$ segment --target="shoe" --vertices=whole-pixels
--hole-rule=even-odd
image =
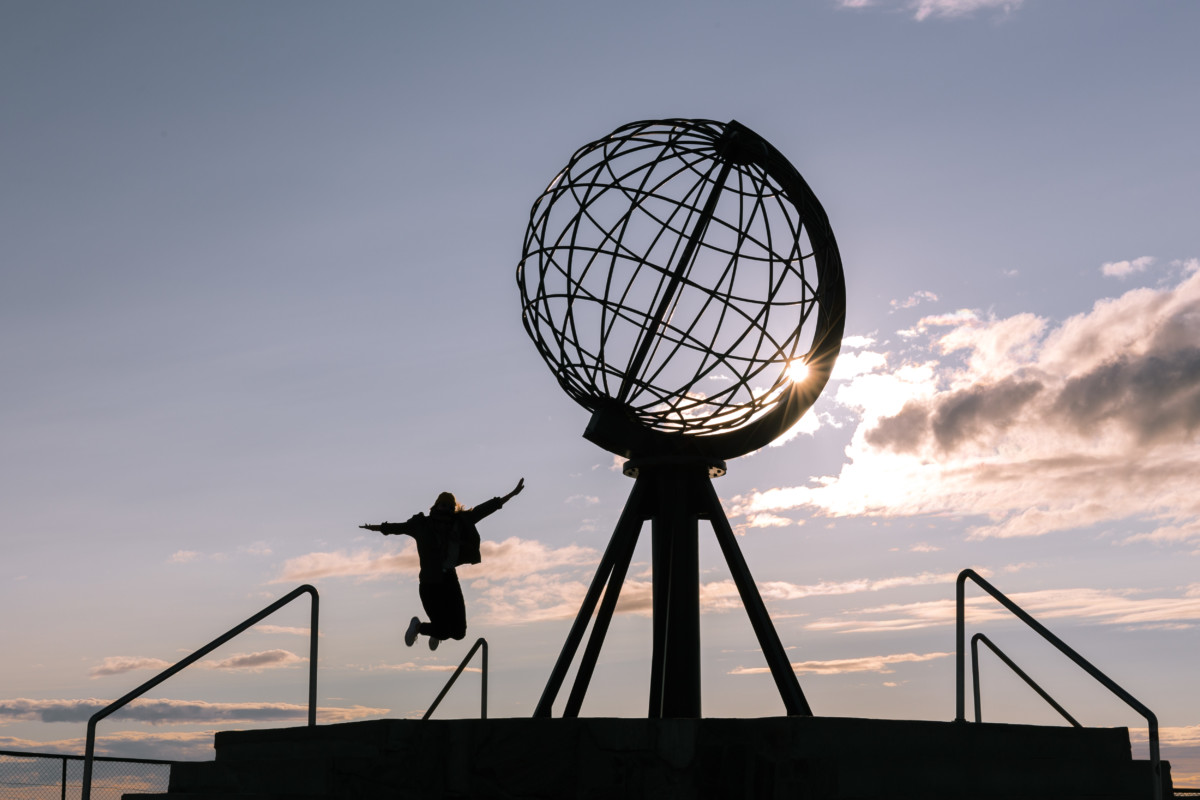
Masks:
[[[429,648],[432,652],[437,649],[439,645],[441,640],[435,637],[431,636],[429,638]]]
[[[404,635],[405,644],[410,647],[414,644],[418,635],[419,631],[420,622],[419,618],[414,616],[411,620],[407,629]]]

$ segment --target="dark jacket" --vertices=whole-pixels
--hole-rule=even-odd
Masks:
[[[497,496],[471,509],[464,509],[445,518],[419,513],[402,523],[383,522],[379,528],[384,535],[403,534],[412,536],[416,542],[420,566],[420,583],[441,583],[449,575],[457,576],[454,568],[458,565],[480,563],[480,537],[475,525],[478,521],[500,509],[504,501]]]

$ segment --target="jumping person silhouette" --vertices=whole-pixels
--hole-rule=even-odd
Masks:
[[[480,563],[480,539],[475,523],[498,510],[510,499],[523,490],[525,481],[522,477],[516,487],[505,496],[492,498],[471,509],[461,507],[452,493],[444,492],[440,494],[428,514],[418,513],[405,522],[360,525],[365,529],[388,535],[401,534],[411,535],[416,542],[420,566],[419,579],[419,595],[430,622],[422,622],[414,615],[405,633],[405,645],[412,646],[419,634],[428,636],[430,649],[435,650],[442,639],[464,639],[466,628],[465,604],[455,567],[459,565]]]

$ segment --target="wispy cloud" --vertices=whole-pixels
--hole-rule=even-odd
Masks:
[[[192,732],[140,731],[105,731],[95,744],[97,754],[133,758],[147,758],[186,761],[210,760],[213,756],[214,730]],[[86,740],[82,737],[48,741],[43,741],[12,737],[0,737],[0,748],[40,753],[55,753],[75,755],[85,750]]]
[[[490,625],[506,625],[574,618],[588,589],[583,580],[547,574],[539,574],[484,587],[477,601],[485,608],[479,620]],[[845,595],[906,587],[955,583],[957,573],[927,573],[917,575],[810,584],[798,584],[782,581],[767,581],[756,584],[760,594],[766,602],[786,602],[817,596]],[[721,613],[742,608],[742,601],[732,578],[700,584],[700,607],[704,613]],[[624,582],[615,613],[649,615],[652,608],[652,584],[648,573],[636,579],[630,578]]]
[[[1135,259],[1103,263],[1100,272],[1105,276],[1110,277],[1124,278],[1133,274],[1143,272],[1155,263],[1156,258],[1149,256],[1143,256]]]
[[[890,304],[892,308],[906,309],[911,308],[926,302],[933,302],[938,300],[938,296],[932,292],[924,290],[918,290],[904,300],[891,300]]]
[[[271,634],[276,634],[295,635],[307,637],[310,635],[311,629],[307,627],[301,627],[281,626],[270,624],[261,624],[254,626],[253,630],[264,633]]]
[[[366,671],[413,672],[454,672],[458,667],[453,664],[439,664],[429,663],[421,664],[414,662],[404,662],[396,664],[379,664],[366,667]],[[482,672],[479,667],[466,667],[463,672]]]
[[[132,671],[145,669],[164,670],[171,666],[171,662],[156,658],[115,656],[105,658],[101,663],[89,670],[89,677],[94,678],[121,674]]]
[[[260,671],[266,669],[291,667],[307,662],[308,659],[283,649],[274,649],[261,652],[234,654],[224,659],[199,661],[195,666],[203,669]],[[119,656],[105,658],[100,664],[89,670],[89,677],[94,678],[116,675],[138,670],[165,670],[173,663],[158,658]]]
[[[906,653],[820,661],[806,661],[790,663],[794,672],[827,675],[860,672],[874,672],[884,674],[894,673],[893,664],[923,662],[948,657],[954,654],[946,652],[919,653]],[[748,668],[740,666],[730,671],[731,675],[761,674],[769,672],[769,667],[760,667]]]
[[[1200,471],[1200,449],[1194,447],[1200,421],[1200,271],[1188,270],[1176,286],[1134,289],[1055,325],[1030,313],[992,320],[969,314],[925,318],[918,327],[932,337],[928,354],[896,364],[885,373],[863,374],[836,389],[835,400],[860,416],[840,474],[815,478],[807,485],[769,489],[733,499],[734,515],[776,514],[800,507],[833,516],[864,515],[894,516],[950,513],[987,517],[969,531],[973,538],[1032,536],[1130,518],[1146,519],[1162,532],[1156,542],[1188,540],[1200,522],[1200,499],[1192,477]]]
[[[1128,590],[1076,588],[1072,589],[1054,589],[1010,594],[1013,601],[1040,620],[1059,619],[1074,619],[1086,622],[1144,627],[1192,627],[1200,618],[1200,597],[1184,592],[1182,596],[1138,597],[1146,592]],[[837,616],[816,620],[805,626],[811,629],[845,632],[899,631],[954,624],[957,609],[953,598],[936,601],[886,605],[844,612]],[[967,619],[971,624],[1009,618],[1012,614],[989,598],[971,597],[967,599]]]
[[[932,18],[954,19],[972,16],[979,12],[990,11],[1007,15],[1015,11],[1023,4],[1024,0],[839,0],[839,7],[856,9],[875,8],[891,10],[901,10],[912,13],[914,20],[921,21]]]
[[[151,724],[193,724],[271,722],[300,720],[307,719],[307,706],[287,703],[212,703],[197,701],[162,699],[136,699],[112,717]],[[95,713],[110,704],[111,700],[92,699],[72,700],[36,700],[20,698],[0,701],[0,721],[85,722]],[[317,709],[319,720],[325,723],[342,722],[385,714],[389,709],[355,706],[351,707],[325,707]]]
[[[278,577],[271,583],[303,582],[332,577],[370,579],[399,574],[415,575],[420,570],[415,544],[405,536],[406,543],[398,553],[367,549],[354,551],[316,552],[293,558],[285,562]],[[482,565],[460,567],[458,574],[467,581],[477,578],[498,579],[575,565],[594,563],[599,557],[593,548],[572,545],[554,549],[538,541],[510,537],[500,542],[484,540],[481,544]]]
[[[280,649],[274,649],[255,653],[235,654],[224,659],[199,662],[199,666],[216,670],[235,670],[258,671],[265,669],[284,668],[306,663],[308,659],[297,655],[289,651]]]

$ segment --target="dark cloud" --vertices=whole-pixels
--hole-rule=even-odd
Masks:
[[[865,434],[866,442],[879,449],[890,449],[899,452],[912,452],[920,449],[928,435],[930,428],[930,409],[928,403],[912,401],[906,404],[896,416],[881,418],[875,427],[867,430]]]
[[[1113,421],[1130,431],[1141,443],[1153,443],[1176,437],[1190,437],[1200,425],[1200,348],[1189,347],[1162,354],[1152,354],[1138,358],[1123,356],[1102,365],[1088,373],[1068,380],[1052,406],[1052,411],[1079,432],[1086,433],[1103,424]]]
[[[1011,377],[990,385],[978,385],[948,393],[931,401],[916,401],[908,403],[897,415],[881,419],[876,426],[865,433],[866,441],[873,446],[903,452],[917,452],[931,437],[941,451],[952,451],[964,443],[1007,429],[1015,422],[1019,413],[1044,388],[1042,382]]]
[[[1200,348],[1192,346],[1167,352],[1114,358],[1081,375],[1068,378],[1057,392],[1049,392],[1041,381],[1014,377],[992,384],[981,384],[905,405],[898,414],[880,419],[864,436],[872,447],[903,453],[919,452],[931,443],[946,454],[969,442],[995,437],[1017,422],[1019,416],[1036,398],[1050,420],[1056,420],[1067,429],[1088,437],[1102,425],[1114,424],[1130,432],[1142,445],[1192,437],[1200,426]]]

